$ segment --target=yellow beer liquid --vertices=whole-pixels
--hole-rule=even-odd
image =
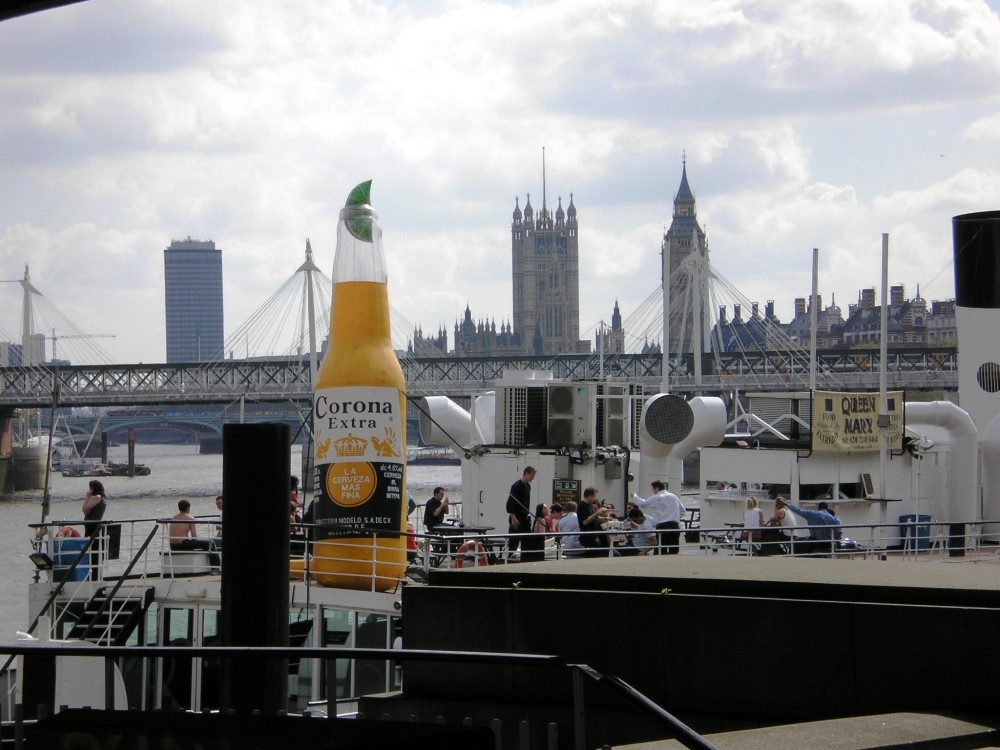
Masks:
[[[395,387],[399,393],[399,421],[400,445],[405,449],[406,407],[404,374],[391,344],[387,285],[379,282],[363,281],[334,282],[331,318],[330,346],[317,375],[316,389],[357,386]],[[406,537],[402,535],[397,538],[379,537],[347,537],[314,542],[310,568],[311,576],[321,585],[342,588],[385,591],[393,589],[404,575],[406,566]],[[406,532],[405,454],[400,460],[403,471],[399,532]]]

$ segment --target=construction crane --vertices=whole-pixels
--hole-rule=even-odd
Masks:
[[[78,334],[56,335],[56,330],[53,329],[51,337],[45,337],[52,341],[52,361],[57,360],[57,341],[60,339],[78,339],[101,338],[115,338],[115,334]]]

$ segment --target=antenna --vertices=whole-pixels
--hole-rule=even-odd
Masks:
[[[546,186],[545,163],[545,148],[543,145],[542,150],[542,160],[543,194],[543,201],[542,208],[544,213],[546,206]]]

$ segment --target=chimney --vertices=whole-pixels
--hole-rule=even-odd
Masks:
[[[806,314],[806,307],[805,298],[801,297],[795,298],[794,305],[795,317]]]

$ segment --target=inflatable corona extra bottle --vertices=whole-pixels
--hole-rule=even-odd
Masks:
[[[320,584],[344,588],[386,590],[393,588],[405,572],[406,523],[405,460],[406,399],[404,374],[391,344],[387,278],[378,217],[370,204],[370,180],[354,188],[340,213],[334,266],[329,345],[315,383],[313,416],[315,445],[317,541],[312,549],[311,572]]]

